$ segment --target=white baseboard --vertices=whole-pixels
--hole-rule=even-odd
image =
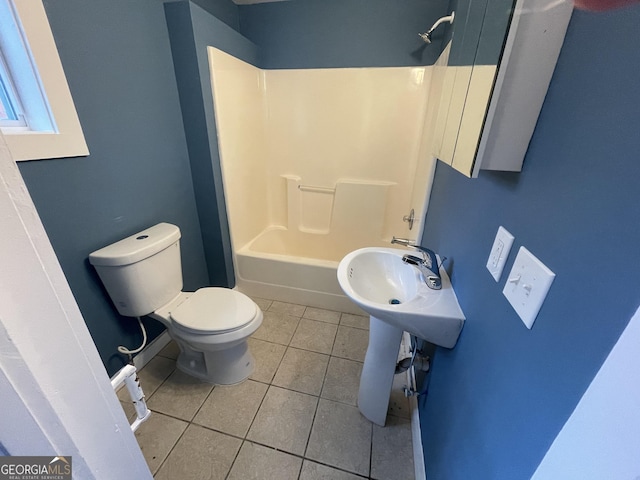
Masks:
[[[426,480],[426,470],[423,451],[421,431],[417,401],[417,397],[415,396],[410,397],[411,418],[412,436],[413,454],[415,474],[415,480]]]
[[[413,450],[413,456],[415,476],[415,480],[426,480],[426,470],[425,466],[421,432],[417,399],[417,395],[412,395],[409,400],[411,415],[412,442]],[[417,386],[415,378],[415,366],[406,371],[408,385],[412,387],[414,391],[417,391]],[[410,340],[410,335],[406,332],[404,332],[401,350],[404,350],[404,355],[407,356],[410,354],[409,349],[411,345]]]

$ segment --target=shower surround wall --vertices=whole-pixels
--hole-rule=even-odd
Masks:
[[[238,288],[251,294],[298,301],[312,305],[348,309],[353,308],[342,294],[335,278],[336,263],[348,252],[364,246],[387,245],[392,236],[415,236],[416,227],[410,232],[402,218],[414,207],[418,218],[423,218],[424,195],[414,195],[414,188],[424,192],[432,168],[421,164],[431,162],[421,157],[432,67],[278,70],[262,70],[214,48],[209,49],[219,146]],[[417,173],[424,181],[416,182]]]

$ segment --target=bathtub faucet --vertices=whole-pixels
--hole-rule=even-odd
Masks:
[[[422,253],[422,258],[413,255],[407,254],[402,257],[402,261],[406,264],[416,267],[422,274],[426,284],[430,289],[438,290],[442,288],[442,284],[436,254],[431,250],[426,247],[416,245],[413,241],[406,239],[393,237],[391,243],[410,247],[416,249]]]
[[[391,242],[389,243],[394,244],[398,244],[404,246],[415,246],[415,241],[410,239],[402,238],[397,237],[393,236]]]

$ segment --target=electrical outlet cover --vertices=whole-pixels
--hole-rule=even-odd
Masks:
[[[500,278],[514,240],[514,236],[509,233],[504,227],[500,226],[496,235],[486,266],[497,283]]]
[[[531,329],[555,277],[554,273],[524,247],[520,247],[507,281],[504,287],[503,292],[528,329]]]

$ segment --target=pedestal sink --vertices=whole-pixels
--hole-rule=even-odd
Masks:
[[[358,406],[362,414],[374,423],[384,426],[395,369],[403,331],[408,332],[431,343],[448,348],[454,348],[466,318],[461,310],[447,274],[442,267],[439,271],[442,281],[442,289],[433,291],[425,283],[421,273],[415,268],[402,262],[402,258],[408,251],[394,248],[373,247],[360,249],[346,255],[339,264],[337,274],[341,288],[350,299],[370,315],[370,328],[369,341],[360,382]]]

